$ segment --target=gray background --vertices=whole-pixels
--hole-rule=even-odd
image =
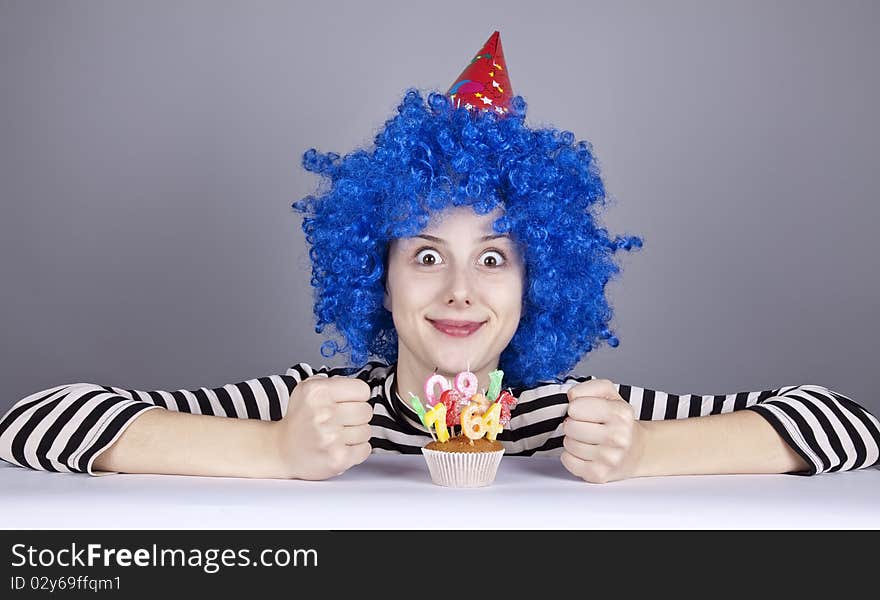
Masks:
[[[880,4],[873,2],[514,2],[370,3],[360,2],[0,2],[0,284],[2,409],[30,393],[64,383],[87,382],[146,390],[212,387],[278,372],[299,361],[342,365],[321,357],[312,314],[305,242],[290,203],[311,191],[317,180],[298,165],[308,147],[345,152],[369,142],[409,86],[446,89],[493,30],[500,29],[514,90],[528,99],[530,124],[555,124],[593,142],[612,198],[605,222],[613,233],[643,235],[646,248],[623,256],[623,277],[609,285],[620,346],[593,351],[574,371],[674,393],[727,393],[799,384],[824,384],[880,413],[880,397],[870,383],[876,368],[878,288],[874,236],[878,218],[878,72]]]

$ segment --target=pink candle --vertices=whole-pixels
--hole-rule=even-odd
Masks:
[[[427,379],[424,390],[425,392],[426,404],[429,408],[434,406],[439,400],[439,395],[435,395],[435,390],[436,386],[440,385],[440,394],[447,390],[451,389],[449,382],[444,376],[435,373]]]
[[[478,379],[476,375],[469,371],[463,371],[458,374],[455,379],[455,388],[460,394],[466,397],[471,397],[478,391]]]

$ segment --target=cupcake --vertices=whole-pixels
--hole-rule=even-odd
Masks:
[[[434,439],[421,449],[433,484],[449,487],[483,487],[493,483],[504,452],[504,446],[495,438],[510,421],[510,409],[517,403],[511,392],[500,390],[503,371],[497,370],[490,373],[490,387],[483,393],[477,392],[477,376],[469,371],[459,373],[452,384],[444,377],[435,373],[425,383],[426,409],[417,396],[411,394],[410,403]],[[442,391],[438,398],[435,393],[438,385]],[[456,435],[457,426],[461,431]]]

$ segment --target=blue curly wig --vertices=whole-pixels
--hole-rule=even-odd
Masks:
[[[610,237],[593,212],[606,203],[604,186],[590,144],[555,128],[532,129],[525,125],[526,103],[520,95],[513,98],[507,115],[453,107],[449,99],[438,91],[427,94],[427,102],[416,89],[408,89],[396,112],[375,137],[373,148],[356,150],[344,156],[309,149],[303,156],[303,167],[324,177],[320,192],[293,203],[293,210],[304,215],[302,227],[309,245],[318,334],[331,324],[347,343],[342,347],[330,339],[320,346],[325,358],[348,351],[355,366],[366,363],[370,354],[392,363],[397,360],[398,344],[391,313],[382,306],[390,240],[419,234],[428,224],[432,214],[451,206],[470,206],[481,216],[501,205],[504,214],[492,224],[496,233],[509,233],[521,251],[526,269],[522,316],[516,333],[499,359],[508,385],[532,386],[541,381],[558,381],[604,338],[612,348],[620,344],[608,326],[614,313],[604,294],[605,285],[621,271],[612,259],[617,250],[643,247],[641,237]]]

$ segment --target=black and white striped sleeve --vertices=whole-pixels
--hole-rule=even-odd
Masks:
[[[15,465],[44,471],[101,474],[92,470],[92,463],[97,455],[112,444],[138,416],[149,410],[162,409],[188,413],[227,417],[269,420],[280,420],[286,412],[290,395],[297,383],[310,375],[329,371],[326,367],[314,371],[307,363],[298,363],[281,375],[270,375],[216,388],[169,391],[138,391],[86,383],[67,384],[41,391],[26,397],[14,404],[0,419],[0,458]]]
[[[788,386],[772,390],[716,395],[678,395],[622,384],[615,384],[621,396],[632,405],[639,420],[677,419],[726,413],[743,409],[753,410],[766,419],[776,431],[810,466],[809,471],[791,473],[797,475],[813,475],[823,473],[852,470],[880,465],[880,423],[876,417],[851,399],[823,386],[815,385]]]

